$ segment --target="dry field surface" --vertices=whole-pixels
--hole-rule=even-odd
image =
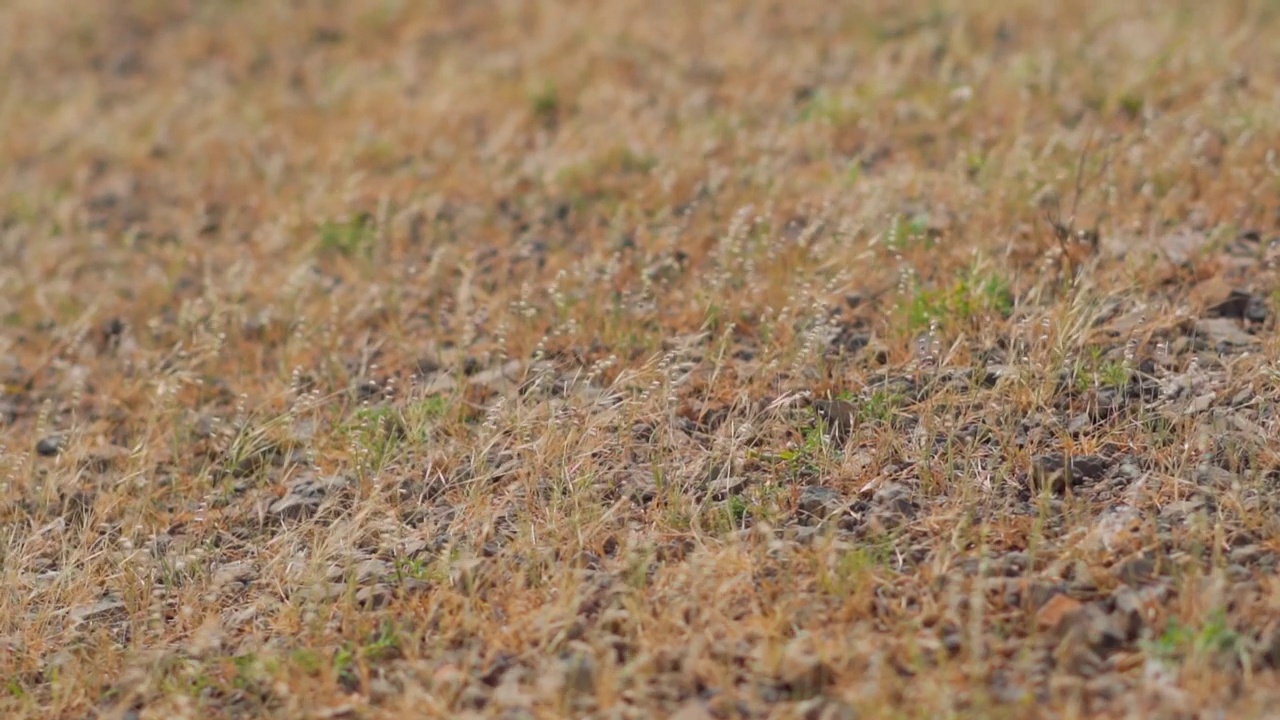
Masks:
[[[1278,2],[764,1],[6,0],[0,14],[0,718],[771,718],[1274,717],[1280,703],[1280,58]]]

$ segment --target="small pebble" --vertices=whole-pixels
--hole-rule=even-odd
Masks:
[[[60,454],[63,449],[63,440],[62,436],[54,434],[43,437],[36,444],[36,451],[40,456],[47,457],[52,457]]]

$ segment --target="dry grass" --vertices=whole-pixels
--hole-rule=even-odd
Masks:
[[[1280,6],[1273,2],[639,2],[212,2],[13,0],[0,4],[0,376],[0,714],[7,718],[356,717],[652,718],[1251,717],[1279,701],[1280,420],[1275,258],[1280,257]]]

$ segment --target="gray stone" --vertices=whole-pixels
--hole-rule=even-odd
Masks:
[[[798,509],[802,515],[818,519],[825,519],[841,513],[847,509],[847,500],[838,492],[830,488],[819,486],[808,486],[801,492],[798,503]]]
[[[53,434],[40,438],[37,442],[35,447],[37,454],[43,457],[52,457],[61,453],[65,446],[63,436],[56,434]]]

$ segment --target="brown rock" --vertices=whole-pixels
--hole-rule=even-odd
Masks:
[[[1136,640],[1144,626],[1150,626],[1159,616],[1159,610],[1167,595],[1165,587],[1161,585],[1153,585],[1138,589],[1123,587],[1117,589],[1113,595],[1114,613],[1127,640]]]
[[[1111,463],[1106,457],[1095,455],[1086,455],[1067,458],[1061,454],[1042,455],[1034,459],[1027,480],[1029,488],[1035,493],[1047,489],[1050,493],[1059,494],[1065,492],[1067,488],[1079,486],[1085,482],[1102,478],[1110,467]]]
[[[83,459],[83,466],[95,472],[104,472],[121,466],[132,455],[128,449],[120,446],[104,443],[89,450]]]
[[[75,607],[71,609],[70,616],[73,622],[77,625],[84,623],[106,623],[121,620],[127,617],[127,609],[124,603],[118,599],[107,596],[94,603]]]
[[[1195,333],[1204,338],[1215,347],[1237,347],[1250,346],[1258,342],[1258,338],[1244,331],[1234,319],[1227,317],[1215,317],[1198,320],[1195,324]]]
[[[778,671],[778,678],[790,691],[794,698],[810,698],[820,693],[833,679],[832,671],[818,656],[806,638],[798,637],[789,644],[785,650]]]
[[[848,401],[837,399],[819,399],[814,401],[813,406],[825,425],[828,433],[833,440],[842,443],[850,437],[855,426],[857,411],[855,406]]]
[[[1038,628],[1055,633],[1061,632],[1072,617],[1080,612],[1084,605],[1080,602],[1063,594],[1059,594],[1054,596],[1039,609],[1036,614],[1036,624]]]
[[[671,720],[714,720],[714,716],[709,712],[704,703],[698,700],[689,700],[682,705],[675,713],[670,716]]]

